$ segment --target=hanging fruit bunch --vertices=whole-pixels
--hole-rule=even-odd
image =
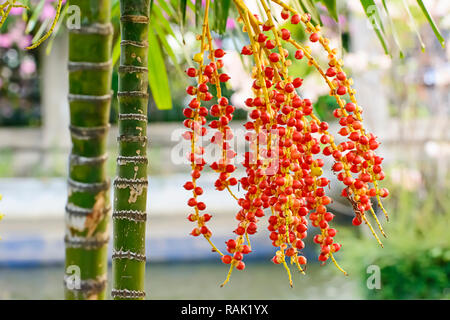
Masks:
[[[228,282],[233,269],[244,270],[244,257],[251,252],[250,236],[258,231],[258,223],[269,211],[268,224],[271,243],[277,248],[272,263],[284,265],[292,287],[291,273],[288,264],[294,265],[302,274],[307,260],[301,253],[310,227],[321,230],[313,239],[321,248],[317,259],[324,263],[330,259],[340,271],[347,274],[338,264],[334,256],[342,246],[334,240],[338,230],[332,228],[333,214],[326,208],[333,200],[325,194],[330,181],[323,176],[324,157],[332,157],[334,163],[331,168],[343,185],[342,196],[348,199],[354,210],[353,225],[367,224],[380,246],[381,242],[368,218],[368,214],[375,221],[381,233],[385,235],[373,208],[372,201],[376,201],[387,218],[387,214],[381,203],[381,198],[388,196],[388,190],[378,186],[378,181],[385,179],[381,164],[383,159],[374,153],[379,145],[374,134],[366,132],[362,120],[362,110],[356,99],[352,81],[342,69],[344,63],[336,57],[338,50],[329,48],[329,40],[322,35],[319,26],[314,26],[308,13],[300,14],[280,0],[270,0],[281,7],[281,19],[302,27],[309,35],[309,41],[314,45],[322,47],[328,55],[328,66],[324,70],[312,56],[310,47],[294,40],[288,30],[277,26],[269,5],[269,0],[259,0],[266,17],[260,17],[250,12],[243,0],[233,0],[239,14],[238,20],[249,39],[249,44],[242,48],[241,54],[253,58],[252,85],[253,96],[244,101],[249,110],[249,121],[244,125],[247,132],[245,137],[249,142],[249,151],[244,154],[243,166],[247,175],[238,180],[246,194],[239,199],[230,189],[239,182],[232,175],[236,168],[233,163],[236,156],[229,142],[233,137],[229,124],[232,119],[234,108],[221,93],[221,83],[226,83],[229,79],[228,75],[222,72],[224,50],[213,47],[208,18],[210,1],[206,0],[202,32],[197,38],[200,42],[200,52],[193,57],[197,67],[187,69],[187,75],[196,80],[196,84],[188,87],[186,92],[193,98],[184,110],[186,131],[182,136],[191,142],[191,150],[187,156],[192,166],[191,179],[183,187],[193,193],[187,204],[194,210],[187,218],[196,225],[190,234],[194,236],[203,236],[220,256],[223,263],[230,265],[229,272],[222,286]],[[215,184],[216,190],[227,190],[241,207],[236,216],[237,226],[233,233],[237,235],[226,242],[226,254],[222,253],[211,241],[212,232],[206,225],[212,216],[205,212],[206,204],[198,199],[204,192],[197,182],[206,164],[201,140],[207,133],[207,127],[214,131],[211,141],[222,149],[221,158],[209,165],[219,176]],[[296,90],[302,86],[303,79],[290,73],[292,59],[302,60],[317,71],[323,78],[338,105],[333,114],[339,121],[341,128],[338,133],[346,141],[336,144],[333,135],[328,131],[329,125],[318,118],[314,113],[311,100],[300,97]],[[287,49],[290,45],[295,48],[295,55],[290,57]],[[209,114],[216,118],[208,124],[205,117]],[[209,101],[215,102],[209,109],[204,105]],[[215,95],[209,90],[215,86]],[[349,100],[343,98],[348,94]]]

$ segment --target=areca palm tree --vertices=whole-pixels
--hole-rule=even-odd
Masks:
[[[108,228],[110,216],[109,186],[110,180],[105,171],[107,133],[109,128],[109,119],[111,96],[111,55],[113,28],[110,22],[110,0],[71,0],[71,4],[79,7],[82,16],[80,28],[69,30],[69,81],[70,127],[73,146],[69,160],[68,200],[66,207],[66,268],[77,266],[80,272],[81,286],[66,286],[66,299],[103,299],[105,295],[107,267],[107,246],[109,238]]]
[[[118,98],[119,102],[119,156],[117,160],[117,177],[114,182],[114,208],[113,217],[114,221],[113,268],[113,284],[112,295],[114,299],[143,299],[145,295],[144,287],[145,267],[145,239],[147,191],[147,122],[148,88],[148,71],[147,67],[148,51],[149,0],[120,0],[121,46]]]

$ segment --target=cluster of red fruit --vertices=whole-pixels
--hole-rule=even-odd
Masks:
[[[211,230],[204,224],[211,219],[211,215],[207,214],[200,215],[200,211],[206,210],[206,204],[197,201],[197,197],[203,193],[203,189],[196,184],[206,163],[203,157],[204,147],[198,143],[207,133],[206,118],[208,114],[218,119],[210,122],[209,127],[215,131],[210,140],[221,149],[221,156],[219,160],[212,163],[210,167],[220,175],[215,184],[216,189],[221,190],[227,189],[231,192],[229,186],[237,186],[238,180],[230,175],[236,170],[233,160],[236,155],[228,141],[233,138],[233,133],[228,124],[233,119],[234,106],[230,105],[228,99],[221,96],[221,84],[226,82],[231,78],[225,73],[219,73],[224,64],[221,58],[226,54],[222,49],[214,50],[207,20],[203,28],[203,33],[199,38],[201,42],[201,52],[195,55],[194,61],[198,64],[198,68],[189,68],[186,72],[188,76],[197,79],[197,86],[188,86],[186,92],[193,97],[188,106],[183,111],[186,118],[183,125],[191,130],[184,133],[183,137],[191,142],[191,152],[187,155],[191,165],[191,181],[186,182],[184,189],[193,191],[193,195],[188,201],[188,205],[195,208],[195,213],[189,215],[188,221],[197,222],[197,226],[192,230],[191,234],[198,237],[201,233],[211,244],[215,252],[222,253],[210,242]],[[210,110],[200,104],[204,101],[211,101],[214,97],[209,86],[215,86],[217,103],[212,105]],[[210,62],[205,63],[205,55]]]
[[[201,155],[203,151],[195,148],[196,135],[204,135],[206,110],[200,106],[199,100],[210,100],[207,83],[216,84],[218,103],[209,108],[210,114],[218,119],[211,122],[210,127],[218,130],[211,141],[222,145],[223,155],[221,161],[215,162],[210,166],[221,175],[215,185],[218,190],[228,189],[236,199],[241,208],[236,217],[238,225],[234,232],[237,238],[226,241],[228,254],[223,255],[213,244],[214,250],[220,253],[225,264],[230,264],[230,270],[224,284],[228,281],[233,268],[244,269],[243,256],[251,252],[249,236],[256,233],[258,220],[265,215],[264,209],[271,209],[268,228],[273,246],[278,248],[272,260],[275,264],[283,264],[287,271],[292,285],[287,259],[302,272],[307,259],[301,254],[310,224],[321,231],[314,238],[314,242],[320,245],[319,261],[326,262],[329,258],[342,271],[333,256],[342,246],[334,240],[337,231],[329,225],[335,216],[326,209],[332,200],[324,192],[330,181],[323,176],[324,161],[318,155],[332,156],[335,160],[332,169],[345,186],[342,193],[352,203],[355,213],[353,224],[358,225],[363,221],[369,225],[375,237],[379,240],[365,215],[366,210],[371,212],[382,232],[381,226],[372,208],[371,197],[379,198],[388,196],[388,190],[377,188],[377,182],[385,177],[381,167],[382,159],[373,152],[380,146],[373,134],[366,134],[362,124],[361,110],[356,101],[351,81],[342,69],[342,62],[335,57],[336,50],[328,47],[329,41],[320,34],[320,28],[312,26],[310,14],[301,15],[279,0],[271,0],[283,7],[281,18],[293,24],[303,23],[312,43],[319,42],[328,53],[329,65],[327,70],[323,71],[311,55],[311,50],[295,42],[286,28],[277,28],[266,0],[260,0],[267,17],[265,21],[250,12],[241,0],[234,0],[239,12],[244,31],[248,34],[251,43],[242,48],[241,54],[253,57],[252,84],[253,96],[244,102],[249,109],[249,121],[244,125],[247,131],[246,138],[249,142],[250,151],[245,153],[243,165],[247,175],[239,180],[246,194],[241,198],[236,198],[229,188],[238,182],[229,175],[236,170],[232,160],[236,155],[225,140],[233,138],[228,125],[234,109],[220,93],[220,79],[227,81],[229,76],[217,73],[223,64],[213,60],[223,56],[224,52],[220,48],[212,52],[211,37],[207,23],[200,38],[202,50],[193,59],[200,64],[197,69],[191,68],[187,70],[189,76],[199,78],[197,87],[189,87],[187,93],[196,96],[185,110],[185,115],[189,118],[184,124],[193,131],[185,133],[185,138],[192,140],[192,151],[189,156],[192,163],[192,181],[185,185],[186,189],[195,190],[195,181],[205,163],[197,160],[195,154]],[[330,87],[330,95],[334,96],[339,106],[333,113],[342,127],[338,133],[348,140],[336,145],[333,136],[327,131],[329,126],[315,115],[311,100],[300,97],[296,90],[302,86],[303,79],[289,76],[290,59],[285,44],[291,44],[296,48],[295,59],[307,59],[309,64],[317,69]],[[197,213],[189,216],[189,220],[198,222],[200,229],[194,229],[193,235],[204,234],[208,241],[211,233],[204,225],[205,220]],[[203,61],[205,39],[209,39],[210,65],[204,65]],[[189,200],[189,205],[199,209],[194,190],[194,197]],[[348,93],[351,101],[346,103],[342,97]],[[198,123],[197,129],[193,123]]]

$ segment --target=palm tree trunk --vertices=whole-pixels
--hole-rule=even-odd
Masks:
[[[117,160],[117,177],[114,182],[113,243],[113,284],[112,295],[114,299],[143,299],[145,295],[144,289],[145,267],[145,242],[147,182],[147,116],[148,94],[148,75],[147,65],[149,6],[149,0],[121,0],[121,32],[122,36],[119,75],[119,90],[118,94],[119,104],[119,156]]]
[[[81,14],[81,27],[69,31],[69,81],[70,127],[72,142],[72,148],[69,163],[68,199],[66,209],[66,271],[70,273],[78,270],[81,282],[66,275],[66,299],[104,299],[106,290],[108,227],[110,215],[109,187],[110,183],[105,171],[107,132],[108,134],[111,96],[111,58],[113,29],[110,20],[111,0],[70,0],[70,5],[79,6]]]

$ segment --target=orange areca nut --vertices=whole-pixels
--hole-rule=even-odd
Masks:
[[[338,50],[329,48],[329,41],[321,33],[320,27],[312,26],[310,14],[300,14],[281,0],[259,0],[266,16],[260,17],[251,13],[242,0],[233,0],[239,13],[238,22],[242,23],[250,43],[242,47],[241,54],[252,58],[252,87],[253,95],[244,101],[249,110],[249,119],[244,125],[250,150],[244,154],[245,176],[238,180],[246,194],[240,198],[234,195],[228,187],[237,184],[237,179],[228,176],[237,169],[231,161],[235,154],[225,141],[232,136],[228,132],[234,108],[229,105],[227,99],[221,96],[220,83],[229,80],[228,75],[219,73],[218,61],[226,53],[220,49],[213,50],[207,17],[210,4],[207,0],[200,52],[193,57],[200,67],[187,69],[187,75],[198,79],[198,85],[187,87],[188,94],[196,96],[185,110],[185,125],[192,130],[184,134],[192,144],[192,151],[189,156],[192,163],[192,180],[184,187],[195,192],[187,204],[197,211],[188,218],[199,223],[192,235],[202,235],[205,219],[198,215],[199,206],[196,182],[205,163],[197,160],[195,139],[204,133],[207,113],[200,105],[202,100],[218,99],[209,111],[212,116],[218,118],[209,123],[210,127],[217,130],[211,141],[222,146],[222,159],[210,165],[220,176],[215,185],[219,191],[227,188],[240,207],[236,217],[238,223],[234,232],[237,236],[226,241],[227,254],[221,256],[222,262],[231,266],[223,285],[229,282],[233,269],[244,270],[244,257],[252,251],[249,236],[258,232],[258,221],[265,216],[265,211],[270,209],[268,220],[269,238],[276,250],[272,263],[284,265],[292,287],[292,278],[288,264],[294,265],[302,273],[307,262],[302,252],[310,226],[320,229],[313,241],[320,246],[318,260],[324,263],[330,259],[341,272],[347,274],[338,264],[334,256],[342,247],[335,239],[338,231],[331,226],[334,216],[326,207],[333,201],[326,193],[330,181],[323,176],[325,163],[321,155],[331,157],[335,160],[332,169],[344,186],[341,194],[349,200],[355,212],[354,225],[366,223],[379,243],[381,242],[366,216],[368,210],[384,236],[384,232],[373,209],[371,199],[375,197],[386,216],[379,198],[388,196],[389,192],[378,187],[378,181],[383,180],[385,175],[381,166],[382,158],[374,154],[379,145],[374,134],[365,132],[362,117],[362,109],[357,103],[352,79],[348,77],[342,68],[342,62],[336,56]],[[292,62],[287,48],[293,45],[296,49],[293,59],[304,60],[322,76],[339,106],[333,113],[341,126],[339,133],[346,140],[337,145],[327,123],[319,119],[314,112],[311,100],[300,96],[297,91],[303,84],[303,78],[289,74]],[[324,71],[312,55],[310,48],[295,41],[288,29],[277,26],[268,2],[273,2],[282,7],[281,19],[295,25],[302,25],[309,35],[309,41],[314,45],[320,45],[328,55],[328,68]],[[208,85],[216,85],[216,97],[210,95]],[[206,47],[210,64],[203,63]],[[350,101],[343,100],[348,94]],[[207,240],[211,234],[208,228]]]

